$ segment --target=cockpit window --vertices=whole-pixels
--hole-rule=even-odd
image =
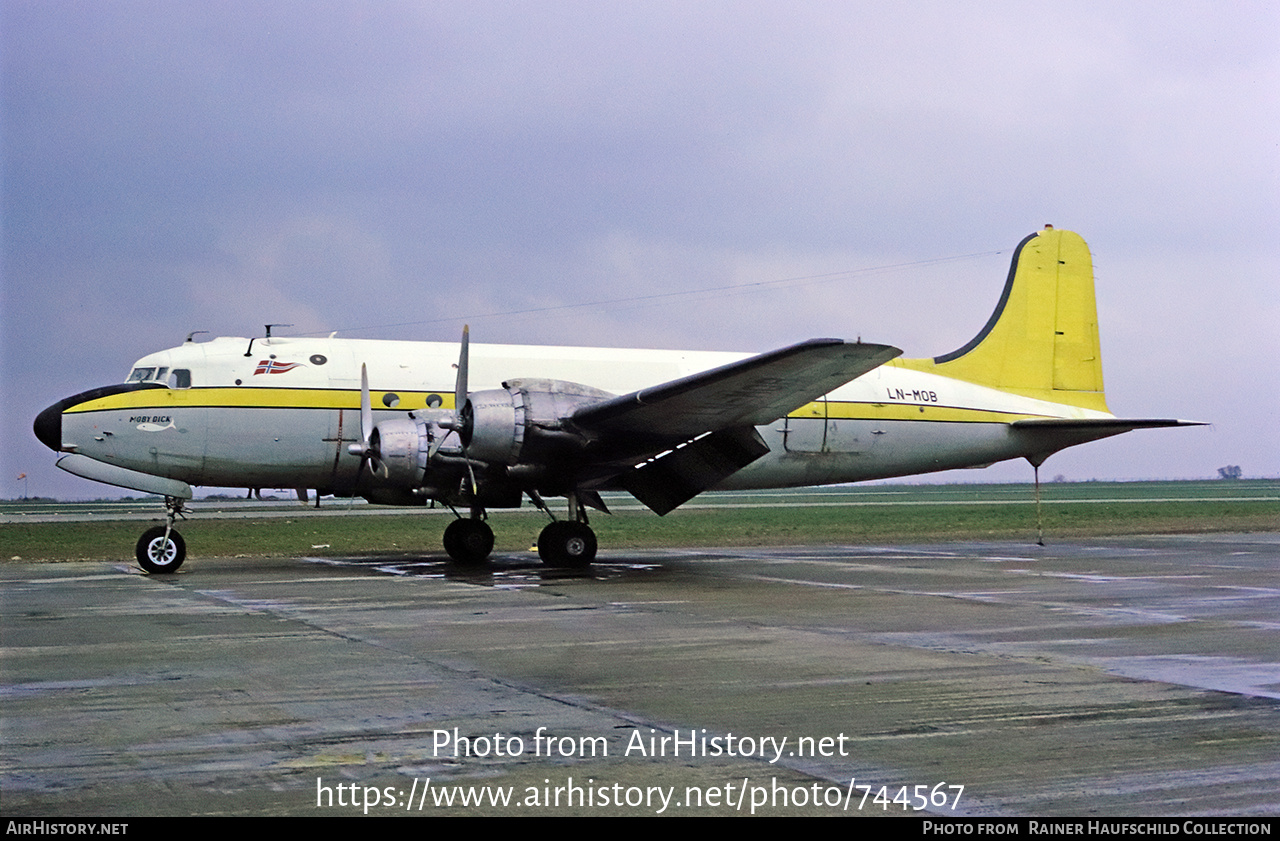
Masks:
[[[168,381],[169,387],[175,389],[187,389],[191,387],[191,373],[189,369],[174,369],[169,376]]]
[[[126,382],[133,383],[152,382],[167,383],[169,369],[166,367],[141,367],[133,369]]]

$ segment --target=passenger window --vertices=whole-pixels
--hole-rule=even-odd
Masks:
[[[187,389],[191,387],[191,373],[189,369],[174,369],[168,379],[168,384],[170,388],[177,389]]]

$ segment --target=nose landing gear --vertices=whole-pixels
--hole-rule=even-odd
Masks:
[[[140,538],[136,545],[136,558],[140,566],[150,574],[167,574],[175,572],[184,563],[186,551],[185,542],[180,533],[172,527],[178,516],[183,516],[184,500],[173,497],[165,497],[166,524],[148,529]]]

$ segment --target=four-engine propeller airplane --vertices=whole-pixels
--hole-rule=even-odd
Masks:
[[[309,490],[389,504],[422,505],[432,500],[467,509],[444,530],[444,549],[457,563],[480,563],[494,546],[486,510],[520,505],[525,496],[552,518],[536,542],[542,560],[552,566],[586,566],[597,552],[586,509],[607,510],[599,492],[624,489],[661,516],[706,490],[808,486],[902,476],[1025,458],[1036,467],[1063,448],[1142,428],[1190,425],[1173,419],[1120,419],[1109,413],[1104,397],[1091,257],[1082,237],[1047,227],[1019,243],[996,311],[975,339],[953,352],[930,359],[900,359],[901,350],[886,345],[816,339],[756,356],[723,353],[496,345],[438,343],[271,337],[219,338],[150,354],[136,362],[127,381],[62,399],[39,414],[33,426],[38,439],[62,455],[57,466],[81,477],[165,497],[167,522],[144,533],[136,546],[138,562],[150,573],[174,572],[185,558],[185,543],[172,525],[196,486],[296,488],[304,501]],[[565,496],[568,519],[556,519],[544,498]]]

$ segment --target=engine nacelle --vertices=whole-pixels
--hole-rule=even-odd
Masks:
[[[518,507],[523,491],[548,480],[553,485],[572,475],[573,467],[589,442],[565,422],[578,407],[611,398],[612,394],[587,386],[555,380],[530,379],[505,382],[502,388],[471,393],[461,414],[459,434],[465,445],[465,460],[457,439],[449,433],[446,412],[429,412],[430,418],[408,417],[378,422],[369,441],[378,463],[362,494],[371,501],[399,504],[420,504],[428,498],[463,500],[473,499],[488,507]],[[467,488],[474,473],[478,487],[474,494]],[[442,436],[437,456],[432,456],[433,441]]]
[[[371,442],[378,453],[380,482],[393,486],[415,488],[423,484],[430,445],[429,424],[424,421],[405,418],[384,421],[376,425]]]
[[[510,465],[517,463],[523,447],[527,419],[524,395],[518,390],[481,390],[471,394],[464,411],[462,435],[469,457],[491,464]]]
[[[609,392],[576,383],[545,379],[520,379],[503,383],[504,388],[473,393],[470,397],[464,420],[463,437],[469,457],[494,465],[512,466],[540,461],[553,455],[562,455],[583,449],[587,443],[564,423],[580,407],[614,397]]]

